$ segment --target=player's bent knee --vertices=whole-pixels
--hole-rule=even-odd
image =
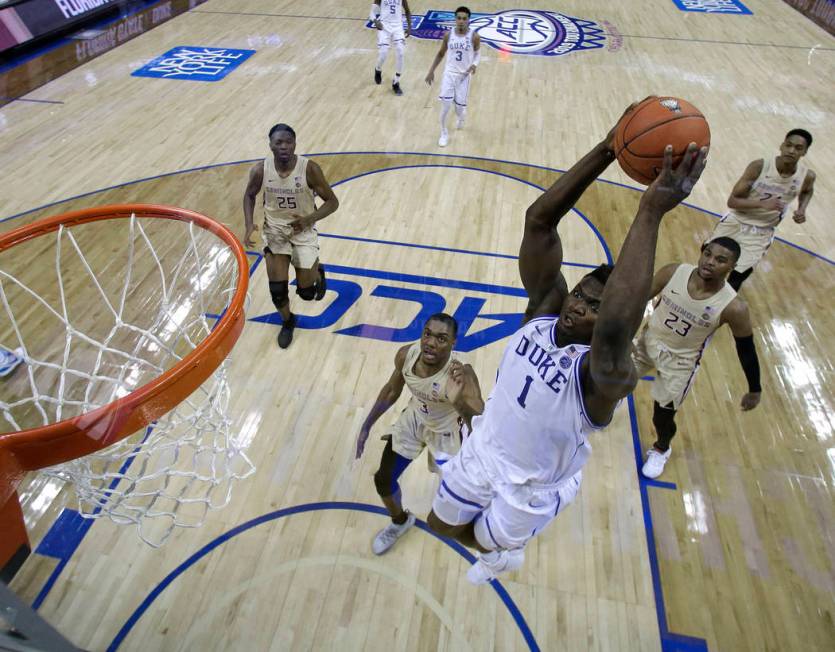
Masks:
[[[390,470],[385,469],[381,467],[374,475],[374,482],[378,495],[385,498],[396,494],[399,488],[399,485]]]
[[[447,537],[454,535],[462,526],[451,525],[442,520],[436,515],[434,510],[432,510],[427,517],[427,524],[433,532],[439,535]]]
[[[315,285],[310,285],[312,286],[302,288],[297,286],[296,293],[302,300],[307,301],[314,301],[316,293],[316,289]]]
[[[285,307],[289,302],[289,288],[288,281],[269,281],[269,289],[273,303],[277,309]]]

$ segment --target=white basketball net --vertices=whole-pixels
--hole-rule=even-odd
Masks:
[[[217,237],[193,223],[133,217],[57,230],[55,240],[54,277],[43,262],[37,275],[30,272],[33,262],[10,274],[6,264],[8,254],[26,245],[15,246],[0,258],[0,300],[10,323],[0,323],[3,346],[24,349],[26,365],[0,386],[0,411],[12,430],[20,430],[78,416],[110,403],[149,382],[189,354],[206,337],[235,290],[237,265],[232,250]],[[102,451],[41,472],[74,484],[80,513],[86,518],[108,517],[117,524],[137,524],[139,537],[154,547],[164,542],[175,527],[200,527],[209,509],[223,508],[230,501],[233,484],[255,471],[240,442],[230,432],[227,359],[203,385],[177,407],[144,430]],[[48,237],[40,237],[41,252]]]

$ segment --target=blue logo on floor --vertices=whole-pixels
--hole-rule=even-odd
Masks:
[[[713,13],[735,14],[742,15],[752,15],[752,12],[738,0],[672,0],[680,10],[690,12]]]
[[[174,48],[132,73],[133,76],[212,82],[218,81],[222,79],[252,55],[256,50],[245,50],[222,48],[179,46]]]
[[[471,14],[470,27],[479,34],[482,42],[495,49],[514,54],[553,56],[567,54],[571,52],[605,47],[606,34],[603,28],[594,22],[549,11],[529,10],[505,10],[493,14],[475,13]],[[447,32],[455,27],[455,12],[431,10],[424,16],[412,16],[412,35],[420,39],[441,40]],[[374,26],[368,21],[367,27]]]
[[[328,296],[320,305],[313,304],[320,312],[316,315],[298,315],[297,327],[302,329],[327,330],[339,335],[401,343],[412,342],[420,338],[425,321],[433,314],[447,311],[458,321],[458,334],[455,349],[462,352],[469,352],[509,337],[521,326],[527,295],[522,287],[511,287],[377,270],[328,264]],[[353,323],[352,313],[358,308],[368,315],[368,296],[398,303],[397,313],[403,320],[399,327],[369,323]],[[265,314],[250,316],[249,321],[275,325],[281,324],[281,316],[273,310]],[[507,300],[501,297],[517,297],[519,312],[497,311],[498,305],[506,306]],[[261,261],[260,256],[250,271],[251,276]],[[344,318],[343,323],[335,330],[331,329]]]

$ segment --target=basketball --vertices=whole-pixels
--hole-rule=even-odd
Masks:
[[[663,153],[667,145],[673,145],[673,165],[677,166],[681,161],[689,143],[695,142],[699,148],[710,144],[710,132],[708,123],[702,113],[689,102],[675,97],[653,97],[645,100],[623,117],[617,126],[615,136],[615,152],[622,170],[635,181],[647,185],[655,179],[663,165]]]

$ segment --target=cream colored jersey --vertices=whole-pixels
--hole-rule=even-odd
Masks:
[[[406,384],[412,394],[410,405],[414,410],[421,422],[430,430],[437,432],[457,432],[459,428],[458,420],[459,416],[452,404],[446,397],[446,386],[449,374],[450,363],[457,358],[451,355],[446,365],[435,374],[426,378],[416,376],[413,369],[420,355],[420,342],[416,342],[408,349],[402,372]]]
[[[379,18],[383,25],[390,30],[394,28],[403,28],[403,13],[402,0],[381,0],[380,13]]]
[[[287,177],[282,178],[278,173],[275,167],[274,158],[270,156],[264,159],[264,167],[262,187],[266,224],[277,227],[286,226],[296,220],[291,214],[308,215],[315,211],[314,192],[308,185],[306,175],[308,159],[298,155],[295,167]]]
[[[796,172],[788,177],[781,176],[776,167],[776,159],[772,157],[765,157],[762,170],[752,187],[747,199],[764,200],[777,196],[785,202],[785,208],[781,211],[758,208],[752,209],[733,209],[729,211],[740,223],[760,227],[775,228],[780,222],[788,210],[790,203],[796,198],[800,191],[808,169],[802,162],[798,162]]]
[[[454,28],[449,34],[444,74],[450,74],[461,75],[466,74],[472,64],[474,58],[475,52],[473,44],[473,30],[469,28],[466,34],[460,36]]]
[[[736,292],[727,282],[718,292],[707,298],[699,300],[691,298],[687,286],[690,275],[697,267],[687,264],[680,264],[661,292],[657,303],[648,323],[648,334],[655,344],[681,357],[698,359],[713,333],[720,325],[721,314],[725,308],[736,296]]]

